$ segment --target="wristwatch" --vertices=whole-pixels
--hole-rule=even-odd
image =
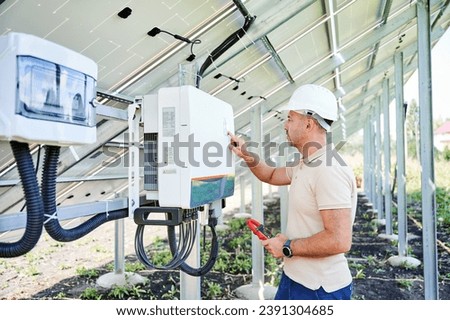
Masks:
[[[285,257],[291,258],[293,255],[293,254],[292,250],[290,246],[291,242],[291,240],[287,240],[284,244],[282,250],[283,253]]]

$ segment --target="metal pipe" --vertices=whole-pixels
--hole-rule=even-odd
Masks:
[[[264,283],[264,251],[259,239],[256,237],[252,237],[252,285],[256,287],[263,287]],[[262,194],[262,183],[254,174],[252,177],[252,217],[260,222],[264,222]],[[261,148],[263,139],[262,134],[261,104],[258,104],[252,111],[252,133],[251,131],[252,140],[257,146],[255,153],[262,159],[262,153]]]
[[[384,205],[385,209],[386,229],[386,235],[392,235],[393,231],[392,222],[392,212],[391,207],[392,207],[391,184],[391,179],[390,175],[391,167],[390,137],[390,125],[389,102],[389,79],[385,78],[383,82],[383,113],[384,119],[383,123],[384,129],[384,182]]]
[[[381,220],[384,216],[383,204],[382,183],[382,159],[381,152],[382,154],[381,140],[381,125],[380,121],[381,111],[380,113],[381,105],[380,96],[377,102],[375,114],[376,130],[375,134],[376,136],[376,174],[377,180],[376,185],[376,191],[378,219]]]
[[[405,154],[405,120],[403,84],[403,52],[397,52],[394,57],[395,67],[395,80],[396,102],[396,134],[397,168],[397,204],[398,226],[398,248],[399,256],[403,257],[407,255],[407,233],[406,190],[406,177]]]
[[[417,0],[417,7],[418,29],[418,54],[419,104],[420,142],[420,149],[422,172],[421,180],[422,202],[423,244],[424,266],[424,283],[425,299],[432,299],[437,300],[439,292],[438,285],[437,251],[436,218],[436,199],[434,171],[433,131],[432,92],[431,61],[430,18],[430,0]]]

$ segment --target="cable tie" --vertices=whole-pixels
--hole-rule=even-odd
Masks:
[[[104,200],[106,203],[106,213],[105,211],[107,219],[109,219],[109,200]]]
[[[253,45],[257,45],[256,44],[253,39],[249,36],[244,28],[241,29],[243,30],[245,35],[253,44]],[[239,36],[239,35],[237,36],[241,39]]]
[[[57,219],[56,220],[58,219],[57,214],[57,209],[52,215],[44,214],[44,217],[47,217],[48,219],[44,221],[44,225],[48,223],[49,221]]]

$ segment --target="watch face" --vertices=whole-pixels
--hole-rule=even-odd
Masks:
[[[283,254],[288,257],[292,256],[292,253],[290,248],[288,247],[283,247]]]

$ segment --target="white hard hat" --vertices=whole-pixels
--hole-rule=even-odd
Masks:
[[[312,116],[317,115],[321,118],[327,120],[336,121],[338,118],[338,108],[336,98],[332,92],[324,87],[313,84],[306,84],[297,88],[292,95],[287,105],[283,106],[279,111],[288,110],[299,111],[301,110],[310,112]]]

